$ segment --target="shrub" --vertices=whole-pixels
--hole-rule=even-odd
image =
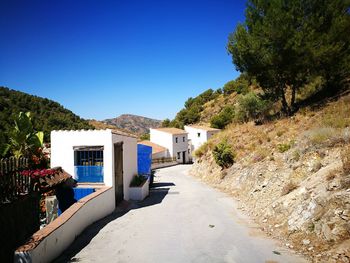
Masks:
[[[268,101],[261,99],[258,95],[253,92],[250,92],[245,95],[241,96],[238,101],[239,102],[237,106],[236,113],[236,120],[240,122],[246,122],[250,120],[260,120],[260,121],[264,119],[268,116],[268,112],[270,108],[270,104]]]
[[[216,163],[221,167],[224,168],[228,168],[233,165],[234,161],[235,155],[232,149],[231,145],[228,144],[227,140],[224,140],[217,145],[216,145],[212,152]]]
[[[195,157],[200,158],[204,155],[209,151],[211,146],[209,142],[206,142],[198,148],[194,153]]]
[[[283,153],[287,151],[291,148],[291,143],[281,143],[283,144],[279,144],[278,143],[277,148],[280,153]]]
[[[142,185],[143,185],[143,184],[147,179],[148,178],[142,175],[135,175],[132,180],[130,184],[130,187],[138,187]]]
[[[210,121],[211,125],[211,127],[216,128],[222,129],[232,121],[234,117],[234,108],[231,106],[226,106],[219,114],[214,116]]]

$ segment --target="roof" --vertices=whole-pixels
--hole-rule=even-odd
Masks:
[[[165,151],[168,149],[166,148],[161,146],[155,143],[145,140],[144,141],[138,142],[138,144],[142,144],[144,145],[151,146],[152,148],[152,154],[154,154]]]
[[[155,128],[157,129],[152,129],[155,130],[160,131],[171,134],[175,135],[180,134],[186,134],[188,133],[184,130],[176,128]]]
[[[220,129],[212,128],[207,126],[197,125],[189,125],[186,127],[196,128],[194,129],[199,129],[207,131],[220,131]]]

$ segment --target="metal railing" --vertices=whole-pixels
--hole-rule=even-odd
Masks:
[[[31,179],[29,176],[23,175],[20,172],[23,170],[28,169],[28,158],[21,158],[9,157],[11,158],[0,159],[0,204],[7,203],[12,201],[16,199],[20,196],[30,193]]]

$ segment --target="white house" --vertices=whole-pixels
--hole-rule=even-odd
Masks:
[[[109,129],[104,130],[60,130],[51,132],[51,167],[61,166],[67,172],[73,176],[80,183],[100,184],[113,187],[115,192],[115,199],[111,201],[120,202],[122,199],[129,200],[129,185],[134,175],[137,174],[137,139],[129,135],[119,133]]]
[[[152,147],[152,159],[156,159],[165,158],[168,156],[169,156],[168,149],[164,147],[150,141],[146,140],[142,141],[137,143],[139,144],[146,145]]]
[[[178,163],[188,163],[190,160],[189,155],[188,140],[187,131],[175,128],[162,128],[154,129],[150,128],[150,140],[151,142],[159,145],[168,149],[166,157],[170,157],[175,158]]]
[[[191,151],[191,153],[196,150],[202,145],[206,142],[214,135],[220,131],[220,129],[217,129],[204,126],[196,125],[190,125],[184,127],[186,132],[188,133],[188,137]]]

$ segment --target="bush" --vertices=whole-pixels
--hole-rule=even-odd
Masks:
[[[233,165],[234,161],[235,155],[232,149],[231,145],[228,144],[227,140],[225,140],[216,145],[212,152],[215,160],[218,165],[223,168],[228,168]]]
[[[211,146],[212,145],[208,142],[206,142],[198,148],[194,153],[194,156],[198,158],[200,158],[204,155],[210,150]]]
[[[289,143],[281,143],[283,144],[279,144],[278,143],[277,148],[280,153],[283,153],[287,151],[291,148],[291,144]]]
[[[258,95],[253,92],[249,92],[248,94],[244,95],[239,98],[239,103],[236,110],[236,120],[240,122],[246,122],[250,120],[260,120],[260,121],[266,118],[268,114],[268,112],[270,108],[270,104],[268,101],[261,99]]]
[[[232,121],[234,117],[234,108],[231,106],[226,106],[219,114],[214,116],[210,121],[211,125],[211,127],[216,128],[222,129]]]

